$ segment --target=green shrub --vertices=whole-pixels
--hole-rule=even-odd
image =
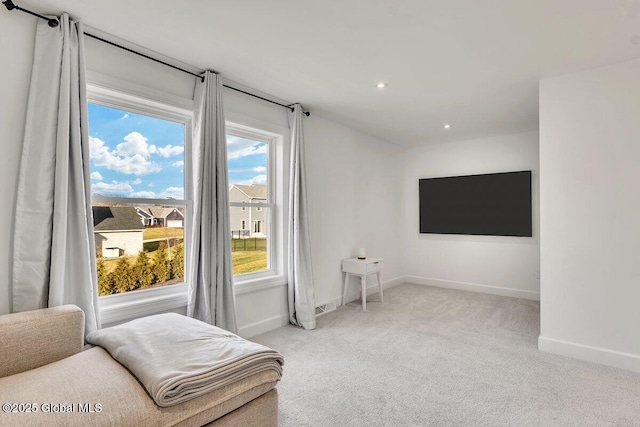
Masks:
[[[170,262],[171,270],[171,276],[174,278],[184,278],[184,245],[179,243],[174,249],[173,256]]]
[[[97,278],[98,282],[98,291],[100,296],[104,296],[109,295],[115,293],[115,289],[113,285],[112,277],[107,271],[103,258],[98,258],[96,265]]]
[[[133,269],[130,265],[127,258],[123,256],[118,261],[114,270],[111,274],[112,279],[114,288],[117,292],[122,293],[135,289],[137,284],[134,273]]]
[[[171,272],[166,247],[164,243],[161,243],[159,246],[155,256],[153,267],[153,272],[157,283],[167,282],[170,278]]]
[[[133,268],[135,276],[137,280],[137,284],[136,288],[145,288],[151,285],[154,280],[154,276],[153,267],[149,258],[145,251],[140,251],[136,259],[136,262]]]

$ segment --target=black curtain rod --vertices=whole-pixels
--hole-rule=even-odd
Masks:
[[[134,50],[89,33],[84,32],[84,35],[115,47],[164,65],[193,76],[199,78],[204,82],[204,76],[201,74],[197,74],[158,59]],[[5,5],[6,9],[10,11],[15,9],[32,15],[47,21],[50,27],[56,27],[60,24],[57,19],[47,17],[15,5],[12,0],[6,0],[2,2]],[[228,85],[223,85],[223,87],[239,92],[244,94],[294,111],[293,104],[289,105],[285,105],[257,95],[236,88]],[[306,116],[310,116],[310,112],[303,112]]]

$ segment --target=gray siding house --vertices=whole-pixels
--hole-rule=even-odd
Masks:
[[[266,224],[267,214],[266,210],[261,207],[232,207],[230,209],[230,224],[232,233],[234,238],[241,237],[241,238],[252,237],[266,237]],[[230,202],[246,203],[267,202],[267,186],[263,185],[245,185],[235,184],[230,187],[229,198]]]

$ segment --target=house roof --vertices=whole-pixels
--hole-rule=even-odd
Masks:
[[[120,230],[141,231],[145,229],[135,208],[128,206],[117,207],[101,206],[92,206],[94,229],[96,231],[113,231]]]
[[[172,207],[152,206],[154,207],[144,208],[144,210],[148,212],[155,218],[160,218],[164,219],[165,218],[175,210],[177,212],[183,217],[185,216],[183,214],[179,209]]]
[[[267,200],[267,189],[266,185],[257,185],[259,184],[245,185],[235,184],[231,187],[235,187],[237,188],[251,199],[258,199]]]
[[[153,216],[148,210],[148,208],[146,208],[136,207],[136,212],[137,210],[138,214],[148,218],[153,218]]]

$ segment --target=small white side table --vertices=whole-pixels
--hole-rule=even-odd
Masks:
[[[380,302],[383,302],[383,292],[380,273],[384,266],[384,259],[380,258],[367,258],[363,260],[356,258],[351,258],[342,260],[342,270],[345,274],[345,278],[342,303],[345,304],[346,300],[346,295],[350,276],[356,276],[360,278],[361,283],[362,303],[363,311],[366,310],[367,281],[367,275],[376,273],[380,296]]]

